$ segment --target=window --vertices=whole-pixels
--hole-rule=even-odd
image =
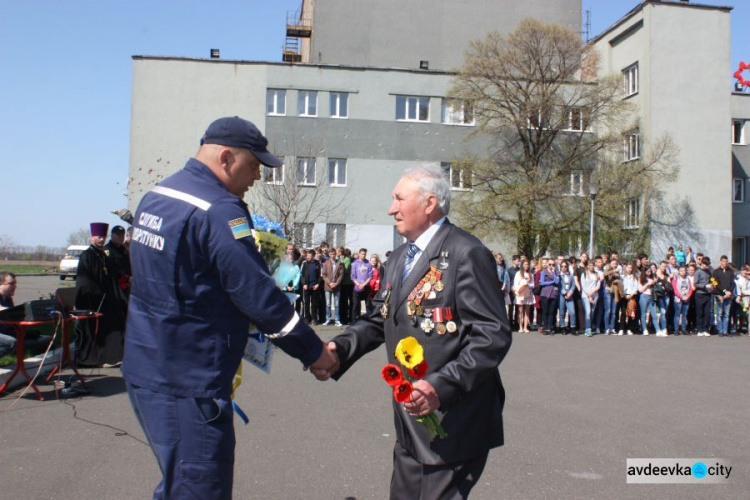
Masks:
[[[346,224],[326,224],[326,237],[325,241],[329,243],[329,248],[332,248],[346,245]]]
[[[627,162],[628,161],[637,160],[640,156],[640,140],[638,132],[634,132],[625,136],[624,141],[623,149],[624,155],[623,161]]]
[[[470,190],[472,187],[472,175],[470,169],[465,166],[454,165],[450,162],[442,162],[441,166],[445,174],[449,179],[452,190]]]
[[[585,109],[576,107],[571,109],[569,113],[568,118],[567,130],[578,131],[583,131],[589,128],[588,117]]]
[[[732,129],[732,144],[737,145],[745,145],[744,132],[744,126],[745,122],[742,120],[733,120]]]
[[[406,238],[398,233],[394,225],[393,232],[393,249],[395,249],[406,243]]]
[[[329,186],[346,186],[346,181],[347,159],[329,159],[328,164],[328,180]]]
[[[396,119],[406,121],[429,121],[429,103],[430,99],[427,97],[405,96],[396,96]]]
[[[300,185],[314,186],[316,181],[316,165],[315,158],[298,158],[297,165],[297,184]]]
[[[733,203],[744,203],[745,196],[744,191],[745,180],[740,178],[734,178],[733,181]]]
[[[629,96],[638,93],[639,89],[639,72],[638,63],[635,64],[627,68],[622,72],[623,76],[623,80],[624,88],[626,96]]]
[[[304,116],[313,117],[317,116],[317,91],[298,91],[298,116]]]
[[[474,125],[474,112],[473,107],[470,102],[464,100],[444,99],[442,100],[441,117],[441,122],[445,124],[460,125]]]
[[[263,165],[263,181],[268,184],[274,184],[279,185],[283,184],[284,180],[284,164],[280,168],[271,168]]]
[[[293,229],[292,242],[299,247],[304,248],[313,248],[313,241],[314,223],[294,223]]]
[[[640,199],[636,198],[628,201],[627,211],[627,219],[626,228],[634,229],[640,227]]]
[[[572,172],[570,176],[570,188],[569,195],[576,196],[584,196],[583,187],[583,172]]]
[[[530,128],[539,129],[543,128],[544,124],[542,116],[541,110],[537,110],[529,113],[527,120],[527,126]]]
[[[275,115],[282,116],[286,114],[286,109],[285,105],[286,97],[286,91],[277,89],[267,89],[267,115]]]
[[[348,93],[341,93],[331,92],[330,95],[330,116],[336,118],[348,118]]]

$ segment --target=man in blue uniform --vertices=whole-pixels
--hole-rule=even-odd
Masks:
[[[163,475],[153,498],[231,498],[235,441],[231,401],[232,379],[240,363],[251,323],[270,335],[277,346],[309,367],[334,369],[338,362],[308,325],[294,311],[287,297],[278,289],[257,249],[251,233],[252,223],[242,195],[260,178],[260,164],[278,169],[283,162],[267,150],[267,140],[251,122],[235,117],[217,119],[208,127],[195,158],[191,158],[183,169],[166,179],[144,196],[135,215],[131,244],[132,282],[123,371],[131,404],[155,454]]]

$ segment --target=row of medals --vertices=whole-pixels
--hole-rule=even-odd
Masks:
[[[435,330],[439,335],[443,335],[447,332],[454,334],[457,332],[457,324],[452,320],[453,316],[450,308],[426,308],[421,305],[422,300],[426,299],[428,300],[436,298],[438,293],[444,289],[444,284],[441,280],[443,274],[434,266],[430,266],[430,270],[419,282],[413,290],[409,294],[407,306],[407,312],[411,319],[413,326],[417,326],[418,321],[418,317],[425,317],[421,324],[421,328],[428,336]]]

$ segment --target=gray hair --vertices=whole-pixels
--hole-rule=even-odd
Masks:
[[[408,177],[417,182],[421,200],[428,194],[432,194],[436,195],[438,206],[443,216],[447,216],[450,210],[451,188],[449,181],[444,174],[441,166],[433,164],[422,164],[405,170],[403,177]]]

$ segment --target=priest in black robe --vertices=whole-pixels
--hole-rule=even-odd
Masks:
[[[79,365],[89,367],[119,364],[123,358],[125,323],[127,305],[125,295],[117,280],[117,273],[104,246],[108,228],[107,223],[91,223],[91,246],[80,255],[76,285],[76,309],[102,313],[102,317],[79,321],[77,325],[77,361]]]

